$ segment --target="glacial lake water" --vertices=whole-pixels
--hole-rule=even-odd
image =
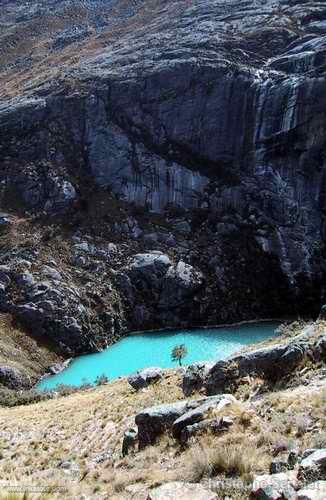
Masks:
[[[244,346],[260,342],[276,335],[276,330],[280,323],[275,322],[261,322],[259,323],[249,323],[236,326],[213,328],[203,328],[184,330],[171,330],[163,332],[150,332],[133,334],[125,337],[110,347],[99,353],[84,355],[74,359],[66,369],[60,373],[43,379],[37,386],[38,390],[52,389],[61,384],[79,386],[84,383],[94,383],[97,377],[104,374],[111,380],[122,376],[126,376],[142,368],[157,366],[168,369],[179,365],[171,360],[171,352],[174,346],[182,344],[186,346],[188,353],[183,362],[183,366],[198,361],[207,360],[218,360],[223,359],[238,351]]]

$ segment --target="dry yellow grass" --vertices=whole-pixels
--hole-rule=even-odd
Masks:
[[[303,449],[326,444],[326,418],[325,414],[326,396],[325,379],[320,378],[314,367],[312,382],[307,386],[299,385],[294,388],[267,393],[257,402],[251,401],[250,396],[263,381],[253,377],[247,382],[246,391],[238,391],[237,397],[242,400],[219,411],[211,411],[206,418],[229,416],[234,420],[230,430],[216,435],[204,432],[190,439],[187,447],[181,447],[170,435],[164,435],[157,444],[123,458],[120,452],[124,431],[134,425],[134,416],[145,407],[184,399],[181,389],[181,373],[173,370],[167,371],[162,382],[135,393],[124,378],[105,385],[27,406],[12,408],[0,408],[0,476],[5,485],[27,485],[27,491],[33,486],[42,489],[24,498],[75,498],[83,494],[94,498],[127,499],[143,494],[144,490],[167,481],[182,480],[207,482],[222,477],[225,491],[229,492],[227,480],[237,478],[243,481],[243,490],[232,491],[232,498],[246,498],[247,486],[255,474],[268,472],[270,463],[277,450],[296,448]],[[0,327],[5,332],[10,330],[10,342],[19,343],[23,334],[8,324],[8,317],[0,316]],[[324,323],[317,325],[317,335],[324,331]],[[63,468],[61,463],[69,461],[73,466],[69,469]],[[19,492],[11,492],[17,496],[4,498],[23,498]],[[6,354],[0,343],[0,356]],[[3,486],[0,481],[0,500]],[[9,341],[4,338],[4,349]],[[10,493],[3,489],[3,496]]]
[[[52,489],[51,498],[75,498],[82,494],[96,498],[132,498],[135,492],[172,480],[205,481],[212,477],[239,478],[246,484],[256,473],[267,472],[274,451],[283,439],[288,448],[294,442],[302,448],[308,447],[325,426],[324,406],[326,393],[324,387],[316,387],[315,392],[303,388],[274,394],[255,406],[250,403],[237,403],[229,406],[221,413],[212,412],[210,417],[226,414],[234,419],[234,423],[228,432],[217,435],[205,433],[191,439],[188,448],[183,450],[169,435],[163,436],[156,445],[122,458],[121,447],[124,430],[134,425],[134,415],[145,407],[166,402],[172,402],[183,398],[180,387],[180,374],[170,370],[162,382],[136,394],[124,379],[68,396],[27,406],[0,410],[0,478],[8,484],[27,484]],[[289,434],[285,421],[298,419],[303,412],[314,417],[315,431],[308,431],[298,435],[295,423]],[[74,473],[60,467],[60,462],[70,461],[78,465],[78,471]],[[65,488],[55,493],[55,488]],[[97,461],[102,454],[104,461]]]
[[[145,407],[168,401],[174,401],[182,397],[176,375],[170,374],[161,386],[154,386],[143,392],[135,393],[126,381],[115,381],[110,384],[39,404],[8,409],[4,408],[0,409],[0,478],[10,484],[14,481],[24,484],[27,479],[37,486],[60,486],[68,489],[66,496],[82,493],[91,495],[102,492],[113,494],[118,493],[121,473],[124,477],[126,472],[134,474],[130,480],[137,482],[141,470],[140,480],[144,480],[159,472],[161,465],[161,455],[149,448],[137,456],[134,462],[142,461],[138,471],[133,471],[133,465],[127,460],[121,458],[121,444],[124,431],[135,423],[133,419],[136,412]],[[76,475],[71,475],[59,466],[60,462],[69,460],[78,464],[80,472]],[[111,457],[101,463],[96,463],[96,458],[109,451]],[[155,468],[154,455],[157,455],[157,472]],[[58,496],[64,496],[61,491]]]

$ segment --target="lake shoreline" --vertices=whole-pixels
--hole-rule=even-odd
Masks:
[[[152,333],[160,333],[169,332],[183,328],[188,331],[199,329],[205,330],[210,329],[214,329],[231,328],[239,326],[250,325],[258,323],[263,323],[278,322],[281,324],[287,322],[292,322],[297,320],[298,318],[269,318],[265,319],[261,319],[245,320],[239,322],[222,324],[218,325],[199,325],[187,327],[182,327],[178,326],[161,328],[162,329],[144,330],[140,330],[132,331],[124,335],[116,341],[129,336],[142,334],[144,335]]]
[[[235,329],[239,328],[239,340],[241,343],[242,336],[241,329],[248,327],[249,329],[261,326],[266,330],[269,324],[273,324],[273,335],[271,332],[271,336],[278,337],[277,329],[282,323],[294,321],[293,319],[277,318],[266,318],[261,320],[256,320],[242,321],[231,324],[212,326],[197,326],[185,328],[180,328],[173,327],[143,331],[144,330],[130,332],[119,339],[121,341],[134,342],[130,340],[140,335],[146,343],[146,336],[147,338],[147,348],[150,351],[155,350],[155,346],[161,335],[162,342],[170,348],[168,335],[170,334],[178,336],[182,331],[183,338],[176,339],[176,344],[186,342],[187,333],[189,336],[189,342],[191,343],[193,338],[197,337],[201,339],[201,332],[204,343],[206,338],[210,338],[210,333],[213,339],[208,342],[215,342],[214,336],[219,337],[219,333],[217,332],[224,330],[220,338],[221,346],[225,340],[225,332],[230,331],[230,334],[235,336],[237,339],[238,333]],[[73,358],[61,365],[63,369],[58,372],[60,373],[71,366],[76,360],[84,358],[86,356],[100,354],[117,345],[120,342],[116,341],[105,349],[102,350],[97,353],[91,353]],[[137,366],[132,372],[150,366],[160,366],[163,368],[169,368],[163,356],[161,359],[161,350],[158,356],[156,356],[155,363],[147,364],[145,361],[141,366]],[[56,377],[58,373],[54,374],[47,373],[42,376],[35,385],[33,389],[40,390],[44,390],[38,386],[47,379],[51,379],[53,376]],[[209,360],[205,353],[194,349],[193,352],[197,353],[197,359],[188,360],[190,365],[193,362],[205,361]],[[247,345],[254,345],[257,341],[253,336],[252,341],[246,342],[242,345],[238,346],[239,350]],[[221,354],[221,358],[219,358],[219,354],[216,353],[217,359],[222,359],[225,355],[222,348]],[[88,376],[84,378],[88,380],[91,372],[85,371]],[[127,375],[121,371],[121,375],[116,375],[118,377]],[[166,341],[164,337],[165,333],[168,336]],[[73,383],[74,387],[75,386],[80,384]],[[116,364],[113,360],[113,366]],[[116,378],[115,374],[112,378]],[[235,331],[231,332],[233,328]],[[227,337],[229,333],[226,333]],[[155,338],[157,334],[157,340]]]

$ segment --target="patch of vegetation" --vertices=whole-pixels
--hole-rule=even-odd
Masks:
[[[183,344],[175,346],[172,350],[171,355],[171,357],[172,361],[180,363],[179,364],[179,366],[182,366],[182,360],[186,357],[188,352],[186,346]]]

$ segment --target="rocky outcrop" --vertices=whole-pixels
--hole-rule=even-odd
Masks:
[[[325,196],[326,191],[324,122],[326,112],[324,11],[320,2],[266,1],[226,0],[179,2],[113,2],[83,1],[77,27],[70,13],[76,2],[43,0],[29,3],[6,2],[3,12],[3,30],[0,41],[2,60],[0,68],[1,89],[0,118],[0,205],[15,210],[45,211],[50,215],[83,207],[91,201],[90,188],[101,187],[103,193],[144,209],[145,213],[163,217],[170,210],[185,212],[185,218],[167,227],[164,236],[157,239],[156,250],[165,250],[165,244],[188,256],[174,261],[175,268],[168,272],[158,305],[162,309],[180,307],[192,293],[187,265],[200,269],[208,285],[193,322],[217,323],[226,321],[309,312],[317,313],[325,295]],[[135,326],[146,325],[147,310],[137,303],[134,314]],[[172,313],[162,314],[157,324],[175,324],[177,317]],[[142,229],[134,228],[132,238],[143,238]],[[155,232],[151,227],[145,242],[152,244]],[[24,44],[26,31],[34,34]],[[52,29],[37,30],[42,24]]]
[[[190,265],[182,261],[174,264],[168,255],[155,251],[150,253],[135,255],[127,266],[117,275],[117,282],[123,293],[129,305],[133,308],[131,312],[134,325],[139,328],[144,327],[150,321],[156,320],[156,324],[163,326],[170,326],[186,324],[191,324],[191,318],[197,313],[193,309],[193,299],[202,286],[204,281],[202,273]],[[185,320],[182,319],[185,314]]]
[[[195,400],[187,400],[181,401],[171,404],[155,406],[150,408],[145,409],[136,415],[135,422],[138,427],[139,448],[143,448],[149,445],[153,445],[161,434],[171,428],[175,437],[180,437],[183,428],[203,420],[206,413],[213,408],[217,410],[221,409],[225,406],[235,401],[234,397],[230,395],[221,395],[207,398],[203,398]]]
[[[281,377],[290,372],[303,360],[305,351],[303,346],[299,344],[281,345],[281,344],[267,348],[255,350],[241,355],[235,356],[225,361],[217,362],[210,370],[205,381],[205,386],[208,393],[213,394],[217,391],[223,391],[223,388],[234,378],[254,373],[267,378]]]
[[[139,371],[132,375],[128,377],[128,382],[135,390],[139,390],[146,387],[151,384],[158,382],[162,378],[163,374],[163,369],[156,367],[150,367],[152,368],[147,368]]]
[[[2,311],[10,312],[16,318],[35,336],[49,341],[53,341],[59,351],[69,355],[98,350],[105,339],[99,322],[97,327],[95,322],[93,329],[88,326],[92,314],[85,305],[86,297],[83,297],[80,289],[64,280],[58,271],[47,266],[34,274],[28,270],[17,271],[17,262],[15,258],[2,268],[1,276],[2,291],[0,305]],[[28,261],[21,261],[21,266],[29,269]],[[32,256],[34,261],[37,256]]]
[[[307,329],[307,331],[281,343],[272,345],[269,347],[248,351],[213,363],[204,363],[189,365],[186,370],[183,379],[183,388],[184,394],[188,395],[201,389],[205,390],[207,394],[216,394],[225,392],[235,382],[242,377],[249,375],[258,375],[268,380],[273,381],[280,379],[294,370],[300,365],[306,356],[310,357],[314,362],[320,360],[324,354],[324,335],[314,337]]]
[[[191,409],[174,421],[172,428],[172,433],[175,438],[180,438],[183,429],[187,427],[197,423],[203,421],[205,417],[209,411],[214,409],[217,413],[223,409],[227,406],[236,401],[234,397],[230,395],[224,395],[217,397],[207,398],[207,401],[203,400],[202,404],[201,404],[193,409]]]
[[[213,434],[219,434],[228,430],[234,423],[232,418],[225,416],[226,417],[221,417],[209,419],[205,419],[193,424],[185,426],[182,430],[180,434],[179,441],[183,444],[187,443],[189,439],[195,436],[204,432],[209,432]]]

